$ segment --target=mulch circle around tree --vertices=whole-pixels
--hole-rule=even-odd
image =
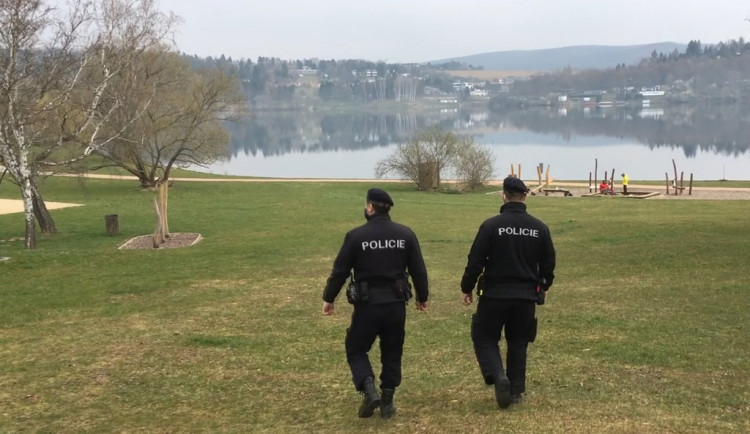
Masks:
[[[191,246],[201,241],[202,237],[200,233],[173,233],[157,248],[160,249],[179,248]],[[132,238],[117,248],[121,249],[155,249],[153,245],[153,234],[149,235],[144,235]]]

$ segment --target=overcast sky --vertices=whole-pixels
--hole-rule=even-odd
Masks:
[[[280,58],[286,60],[310,58],[379,60],[395,63],[421,62],[498,51],[543,49],[579,45],[633,45],[667,41],[685,43],[697,38],[705,45],[742,37],[750,41],[750,0],[316,0],[159,0],[160,9],[174,12],[185,21],[176,29],[175,40],[180,51],[201,56],[217,56],[224,54],[237,60],[242,58],[254,60],[259,56]]]

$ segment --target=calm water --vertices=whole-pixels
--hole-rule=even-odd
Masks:
[[[628,111],[581,110],[516,112],[503,114],[446,110],[430,115],[392,114],[321,115],[313,113],[267,114],[229,128],[233,136],[232,155],[229,160],[198,170],[227,175],[295,178],[373,178],[376,163],[392,154],[398,143],[405,141],[421,128],[438,123],[459,133],[474,135],[475,141],[493,150],[497,178],[503,178],[514,167],[521,165],[523,178],[536,178],[536,166],[541,163],[550,167],[550,176],[559,179],[588,179],[598,159],[598,179],[607,171],[627,172],[632,180],[663,180],[666,173],[673,174],[672,159],[687,180],[692,172],[696,180],[750,180],[750,116],[741,109],[731,108],[724,113],[691,109],[670,112],[659,109]]]

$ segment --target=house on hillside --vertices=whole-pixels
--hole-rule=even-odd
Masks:
[[[665,91],[662,87],[657,85],[653,87],[642,87],[639,93],[642,97],[642,107],[647,108],[651,106],[651,104],[658,103],[663,101],[665,97]]]
[[[657,85],[653,87],[642,87],[638,94],[642,95],[645,98],[660,97],[665,95],[665,90],[662,89],[662,87]]]
[[[296,70],[296,74],[300,77],[314,75],[318,74],[317,73],[317,69],[313,69],[308,66],[304,66],[300,69]]]
[[[466,89],[471,89],[472,85],[470,83],[462,81],[458,81],[453,83],[452,82],[452,86],[454,90],[455,91],[462,91]]]

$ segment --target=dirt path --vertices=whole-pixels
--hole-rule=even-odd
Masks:
[[[660,194],[649,199],[698,199],[721,200],[750,200],[750,188],[698,187],[693,187],[692,194],[688,195],[687,190],[684,190],[683,194],[675,196],[674,190],[670,188],[670,195],[666,195],[666,190],[664,186],[629,184],[630,191],[636,191],[659,192]],[[407,182],[402,180],[392,179],[356,179],[326,178],[322,179],[298,178],[189,178],[177,177],[172,181],[190,182],[317,182],[394,183]],[[574,196],[581,196],[589,192],[587,182],[553,182],[551,186],[568,188]],[[0,199],[0,214],[23,213],[23,204],[21,200],[9,199]],[[103,179],[114,179],[132,181],[136,179],[130,176],[90,174],[85,177]],[[82,206],[82,204],[55,202],[45,202],[49,210],[75,206]],[[503,180],[494,180],[489,184],[500,186]],[[531,188],[536,185],[534,181],[527,181],[527,185]],[[564,196],[552,195],[549,198]]]
[[[678,200],[694,199],[713,200],[750,200],[750,188],[732,187],[693,187],[689,195],[687,187],[682,194],[675,195],[675,190],[670,187],[668,195],[665,186],[651,185],[629,184],[628,188],[630,192],[656,192],[660,194],[649,198],[649,200],[657,199]],[[582,182],[573,183],[559,182],[554,182],[551,186],[569,189],[574,196],[580,196],[589,193],[588,183]],[[616,184],[615,187],[619,190],[620,186]],[[530,188],[533,184],[527,183]],[[564,197],[562,196],[548,196],[551,197]]]

